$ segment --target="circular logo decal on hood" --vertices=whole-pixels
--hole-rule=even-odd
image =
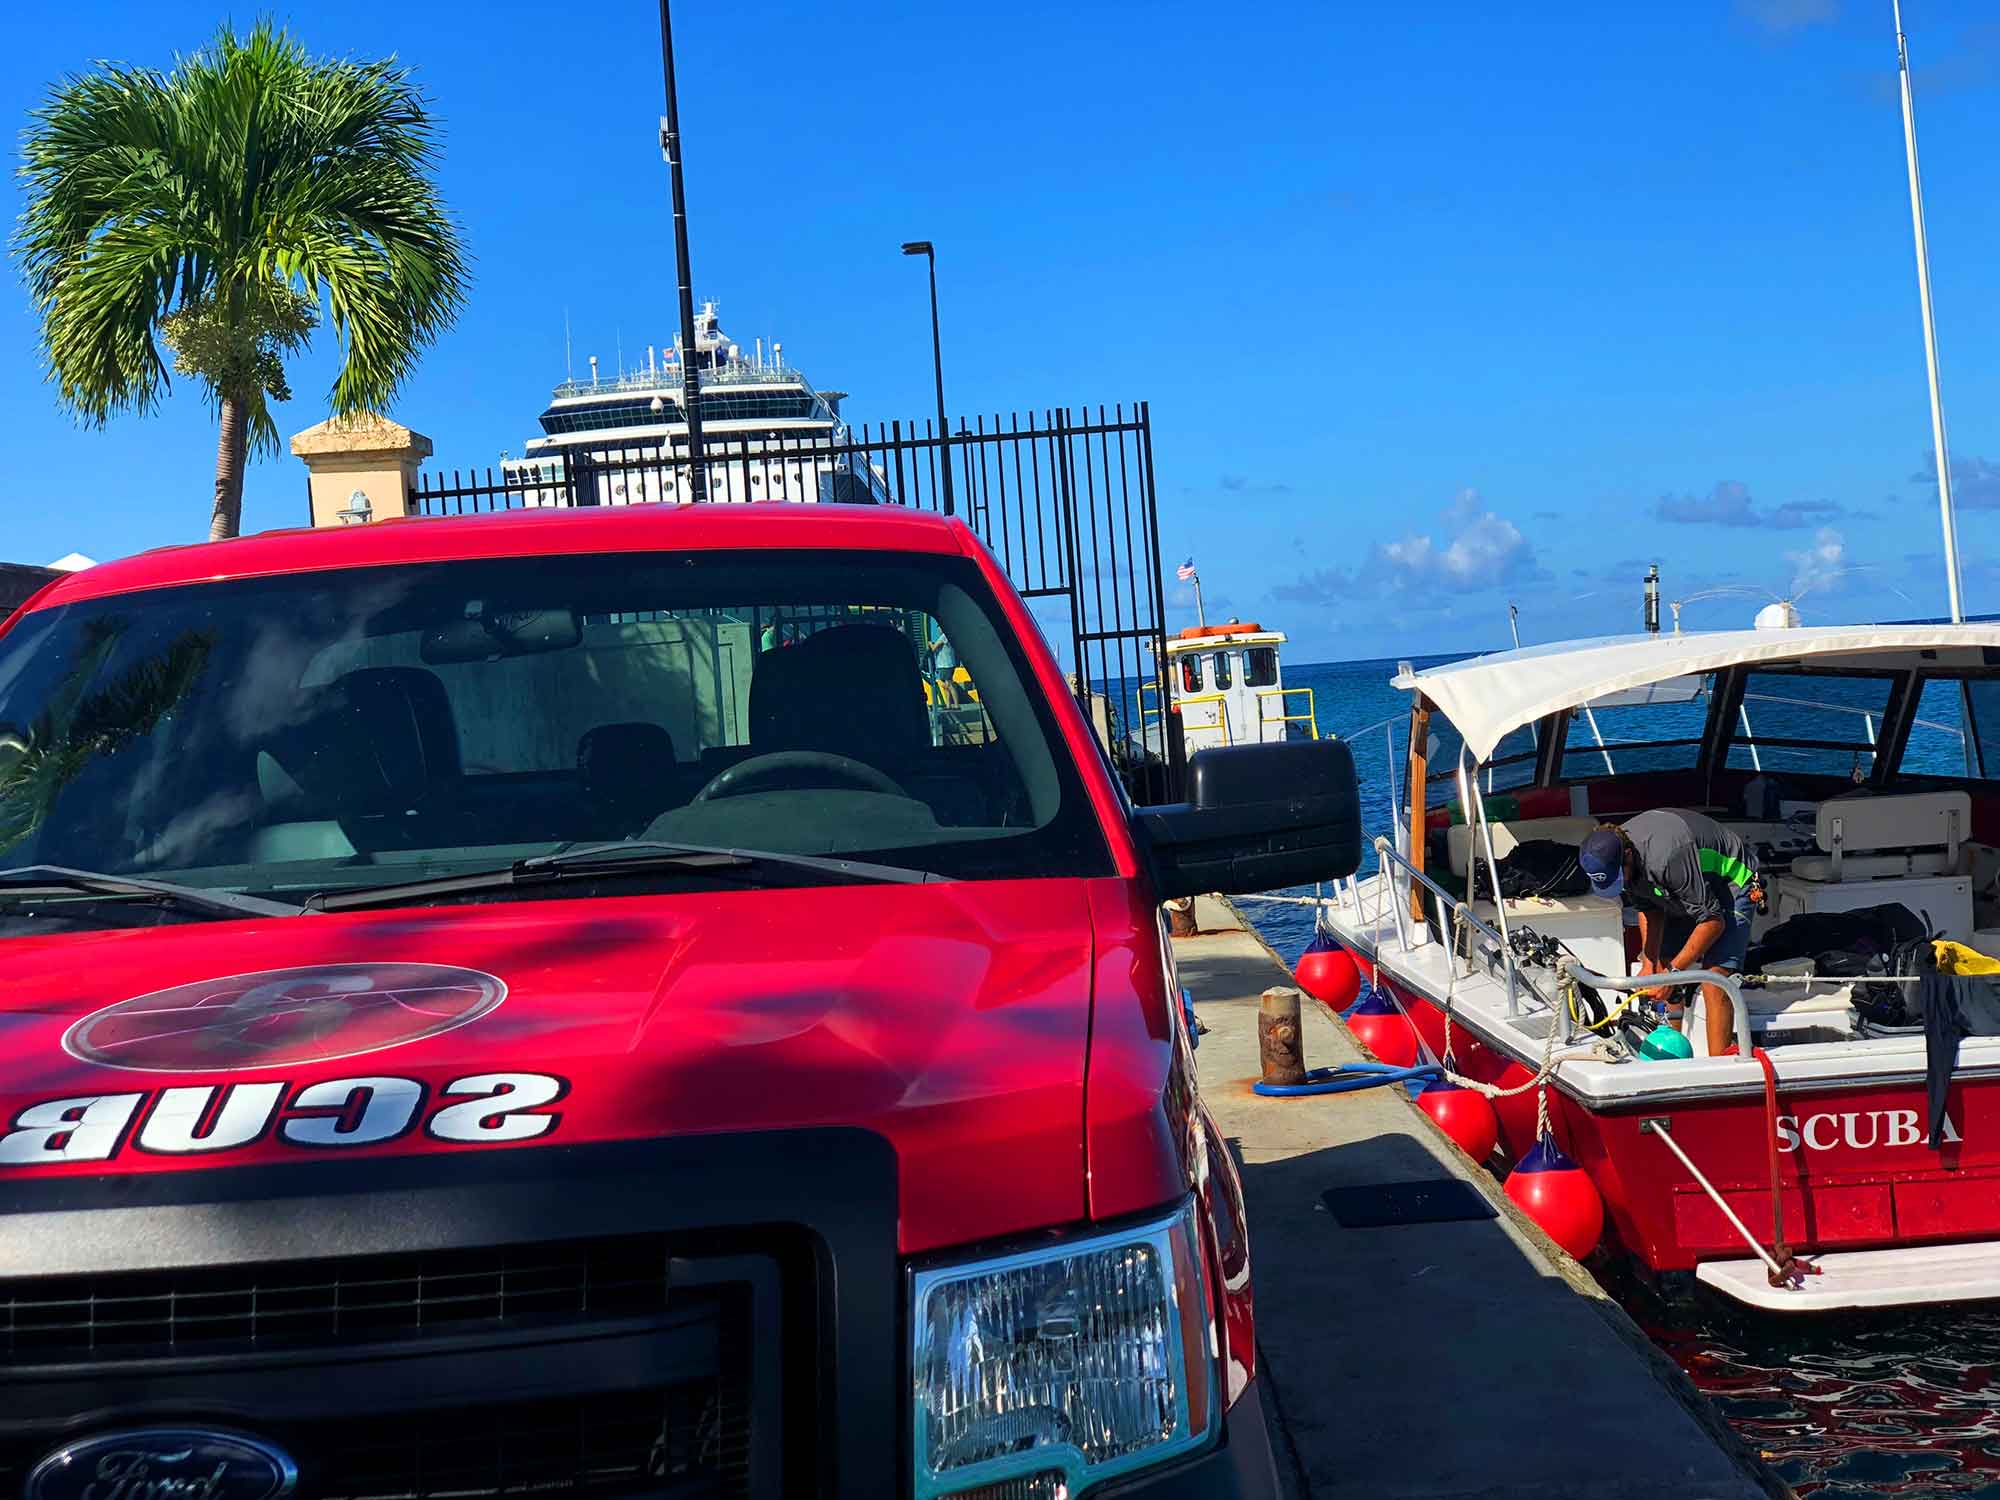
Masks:
[[[63,1037],[64,1050],[81,1061],[133,1070],[201,1072],[259,1069],[332,1060],[403,1045],[449,1031],[490,1013],[505,998],[506,984],[491,974],[466,968],[422,963],[351,963],[261,971],[179,985],[115,1003],[76,1022]]]

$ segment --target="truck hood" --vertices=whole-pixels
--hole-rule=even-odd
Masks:
[[[403,911],[216,922],[0,942],[0,1177],[155,1173],[375,1155],[441,1154],[828,1125],[862,1126],[887,1138],[898,1156],[901,1246],[907,1253],[1085,1218],[1084,1079],[1093,947],[1084,882],[1040,880],[512,902]]]

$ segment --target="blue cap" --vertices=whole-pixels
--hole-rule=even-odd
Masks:
[[[1590,882],[1593,893],[1601,897],[1616,898],[1622,894],[1624,879],[1624,845],[1619,833],[1609,829],[1598,829],[1585,838],[1579,850],[1579,863]]]

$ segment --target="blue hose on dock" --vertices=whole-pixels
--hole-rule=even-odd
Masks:
[[[1378,1063],[1354,1062],[1337,1067],[1310,1069],[1303,1084],[1269,1084],[1260,1080],[1253,1085],[1253,1092],[1266,1097],[1300,1097],[1350,1092],[1442,1076],[1438,1064],[1422,1064],[1405,1068]]]

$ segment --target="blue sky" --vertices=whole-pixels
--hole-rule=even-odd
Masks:
[[[1735,588],[1688,604],[1690,625],[1727,625],[1802,585],[1807,619],[1890,618],[1943,611],[1944,595],[1888,0],[1676,0],[1671,4],[1190,4],[697,4],[677,9],[697,293],[717,297],[734,337],[771,336],[858,421],[922,415],[932,401],[923,266],[896,253],[907,237],[938,242],[949,403],[955,413],[1149,400],[1167,564],[1196,556],[1211,608],[1288,628],[1298,661],[1491,646],[1513,598],[1530,641],[1635,626],[1644,564],[1660,562],[1669,599]],[[398,56],[418,68],[447,129],[442,182],[477,260],[471,305],[412,380],[392,413],[432,437],[444,467],[482,465],[520,447],[562,365],[565,309],[579,369],[672,337],[674,283],[653,6],[346,0],[271,7],[316,52]],[[1981,0],[1908,0],[1968,607],[2000,611],[2000,228],[1991,178],[2000,30]],[[215,434],[200,393],[182,384],[160,414],[79,430],[39,378],[33,320],[17,278],[0,305],[0,393],[12,458],[0,557],[111,556],[204,534]],[[195,7],[80,0],[17,30],[0,62],[0,102],[17,122],[53,78],[102,57],[164,65],[206,36]],[[302,521],[304,472],[289,456],[258,462],[246,485],[246,530]],[[286,433],[322,419],[335,356],[328,338],[295,368]]]

